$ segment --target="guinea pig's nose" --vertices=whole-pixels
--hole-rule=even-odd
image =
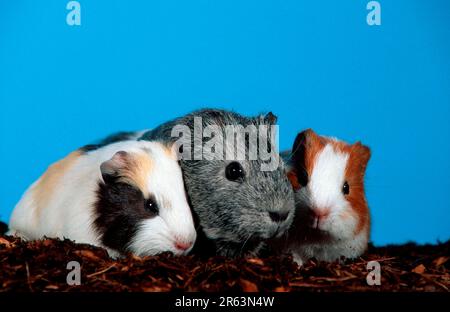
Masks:
[[[175,243],[175,248],[182,251],[188,250],[192,245],[194,243],[190,242],[180,241],[177,240]]]
[[[328,209],[315,209],[310,211],[312,225],[310,225],[314,228],[319,228],[319,223],[323,222],[327,219],[330,214],[330,210]]]
[[[330,210],[328,209],[313,209],[311,213],[314,218],[325,219],[327,218],[330,213]]]
[[[281,212],[269,212],[269,215],[272,220],[272,221],[277,222],[282,222],[286,220],[289,214],[289,211],[285,211]]]

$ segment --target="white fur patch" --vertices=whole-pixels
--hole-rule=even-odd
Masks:
[[[349,155],[335,150],[331,144],[327,144],[320,153],[316,156],[314,167],[307,188],[311,208],[318,212],[329,212],[329,216],[319,223],[319,229],[328,232],[332,235],[341,238],[351,237],[358,221],[352,216],[351,206],[343,194],[342,189],[345,179],[345,172]],[[349,218],[341,218],[344,213],[348,214]]]
[[[308,185],[310,192],[313,208],[321,210],[328,209],[335,209],[340,210],[346,207],[347,202],[342,192],[342,187],[345,180],[345,170],[349,155],[340,153],[335,151],[332,145],[327,144],[321,152],[317,155],[311,176]]]

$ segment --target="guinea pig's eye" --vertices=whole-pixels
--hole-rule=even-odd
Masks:
[[[245,174],[244,170],[239,162],[230,162],[232,163],[228,164],[225,170],[225,174],[227,179],[231,181],[236,181],[241,180],[244,178]]]
[[[345,181],[342,188],[342,191],[344,195],[348,195],[350,190],[350,189],[349,185],[347,181]]]
[[[158,214],[159,210],[159,208],[156,202],[153,198],[150,198],[145,201],[145,207],[144,207],[146,211],[151,212],[153,214]]]

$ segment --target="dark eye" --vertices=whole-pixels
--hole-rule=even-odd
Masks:
[[[154,198],[150,198],[145,201],[145,210],[153,214],[158,214],[159,212],[159,208]]]
[[[244,170],[240,164],[240,163],[237,162],[233,162],[229,164],[228,165],[225,170],[225,174],[227,179],[231,181],[236,181],[241,180],[244,178],[245,174]]]
[[[347,181],[345,181],[342,188],[342,191],[344,195],[348,195],[350,190],[350,189],[349,185]]]

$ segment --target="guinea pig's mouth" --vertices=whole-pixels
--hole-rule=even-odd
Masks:
[[[277,225],[277,227],[275,231],[273,231],[273,232],[269,237],[269,239],[271,239],[275,238],[280,237],[285,233],[285,229],[280,225]]]
[[[266,240],[271,239],[278,238],[285,234],[289,228],[286,224],[277,224],[275,229],[274,227],[271,231],[270,231],[263,233],[262,232],[259,236],[260,240]]]
[[[305,240],[313,241],[318,242],[322,242],[334,240],[332,235],[329,231],[323,230],[317,227],[313,227],[311,226],[305,228],[303,233]]]

